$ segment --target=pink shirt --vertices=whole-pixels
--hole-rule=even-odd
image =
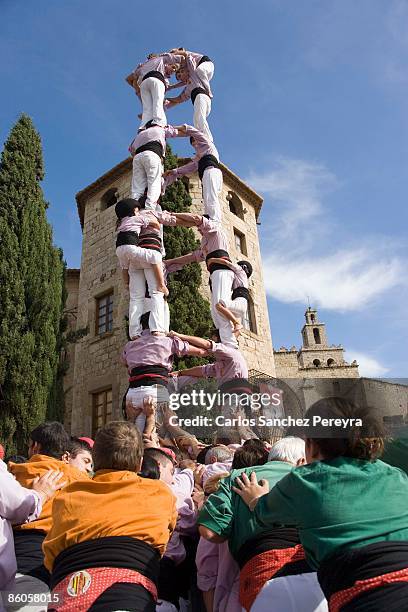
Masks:
[[[42,508],[42,504],[40,499],[36,492],[22,487],[12,475],[7,470],[6,464],[0,459],[0,590],[4,590],[8,587],[11,587],[11,582],[14,578],[17,569],[14,548],[13,533],[11,525],[24,523],[28,521],[36,520],[40,515]]]
[[[215,589],[214,598],[214,610],[225,612],[242,612],[242,607],[239,602],[239,567],[232,557],[228,547],[228,542],[217,544],[208,541],[201,537],[198,546],[196,555],[197,577],[197,585],[200,590],[205,591]]]
[[[167,53],[155,58],[148,60],[143,63],[138,65],[136,69],[133,72],[133,74],[137,79],[139,87],[143,78],[148,72],[155,71],[160,72],[166,78],[166,67],[182,62],[183,56]]]
[[[191,469],[187,469],[181,470],[177,468],[171,488],[176,498],[176,507],[178,512],[178,516],[175,530],[170,539],[164,556],[173,560],[177,565],[184,560],[186,553],[184,545],[180,536],[185,535],[193,535],[196,531],[197,512],[192,497],[194,485],[194,477]]]
[[[182,356],[187,355],[189,351],[189,344],[177,338],[173,338],[165,336],[155,336],[151,334],[149,330],[144,330],[141,336],[135,340],[128,342],[125,346],[121,355],[121,360],[127,366],[129,373],[134,367],[146,365],[158,365],[166,367],[170,371],[172,367],[173,355]]]
[[[152,141],[156,141],[160,142],[163,148],[164,155],[166,150],[166,138],[176,137],[178,134],[178,130],[172,126],[161,127],[159,126],[154,126],[141,131],[137,133],[137,134],[129,146],[129,151],[133,156],[136,150],[140,147]]]
[[[130,231],[137,232],[135,233],[139,234],[142,228],[147,227],[149,221],[147,217],[141,213],[123,218],[117,230],[117,233],[121,232]]]
[[[191,52],[187,54],[186,63],[186,67],[189,74],[188,83],[184,90],[180,94],[182,102],[183,101],[187,100],[191,95],[192,90],[196,88],[203,88],[211,99],[213,96],[211,89],[209,80],[204,73],[197,72],[198,65],[203,55]]]
[[[165,185],[166,187],[174,182],[179,177],[196,172],[198,169],[198,161],[205,155],[213,155],[219,162],[219,155],[214,143],[201,132],[192,126],[184,124],[187,136],[193,136],[194,140],[193,146],[196,152],[196,154],[190,162],[178,168],[173,169],[170,174],[165,177]]]
[[[234,289],[241,286],[247,288],[249,287],[249,280],[247,275],[245,272],[239,265],[233,264],[233,266],[229,265],[230,269],[234,272],[234,278],[232,286],[232,289]]]
[[[152,221],[156,220],[163,225],[168,226],[175,226],[177,223],[177,218],[172,214],[166,211],[159,211],[141,210],[140,215],[146,222],[141,231],[139,236],[142,236],[148,233],[150,234],[152,233],[161,236],[161,229],[149,225]]]
[[[211,348],[207,351],[214,356],[216,361],[214,363],[201,366],[203,375],[205,377],[211,377],[216,379],[219,385],[236,378],[248,378],[248,368],[245,360],[242,354],[238,349],[227,346],[221,343],[217,343],[211,342]]]

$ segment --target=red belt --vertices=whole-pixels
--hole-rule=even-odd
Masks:
[[[58,603],[51,603],[48,609],[58,612],[77,612],[80,610],[88,610],[103,592],[116,583],[130,583],[142,586],[151,594],[155,601],[157,601],[157,589],[155,584],[149,579],[137,571],[128,569],[107,567],[102,567],[98,568],[90,568],[69,574],[65,579],[58,583],[52,591],[51,602],[53,598],[58,599]]]
[[[363,580],[357,580],[352,587],[337,592],[332,595],[329,600],[329,612],[341,612],[341,608],[347,604],[359,595],[365,592],[390,584],[400,582],[408,582],[408,567],[400,570]]]
[[[269,580],[283,567],[287,564],[303,560],[305,556],[303,547],[299,544],[293,547],[285,549],[272,549],[255,556],[248,561],[243,567],[240,572],[240,579],[239,600],[242,606],[249,612],[257,596],[265,584]]]

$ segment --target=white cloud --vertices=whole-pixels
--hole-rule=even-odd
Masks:
[[[351,349],[346,351],[345,352],[345,360],[350,363],[355,359],[359,365],[359,372],[360,376],[368,377],[372,378],[376,378],[385,376],[389,371],[389,369],[383,365],[374,358],[364,353]]]
[[[328,194],[340,186],[339,179],[322,164],[305,160],[279,157],[272,162],[270,169],[262,173],[251,173],[246,181],[266,197],[267,201],[264,209],[263,228],[266,238],[263,242],[263,255],[265,286],[269,296],[286,303],[306,303],[310,300],[315,306],[340,311],[358,310],[368,306],[379,296],[401,284],[407,284],[407,264],[395,255],[396,244],[389,241],[386,236],[360,236],[354,238],[346,233],[347,228],[337,226],[330,216],[330,205],[326,202]]]

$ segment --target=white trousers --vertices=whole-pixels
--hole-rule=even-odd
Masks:
[[[163,321],[165,330],[167,332],[169,332],[170,328],[170,313],[169,306],[167,300],[163,299],[163,314],[160,316],[164,317],[161,320]],[[151,298],[145,298],[144,305],[144,309],[143,314],[151,311]]]
[[[248,303],[246,299],[242,297],[239,297],[233,300],[231,298],[228,300],[222,300],[222,305],[223,305],[232,312],[232,314],[242,322],[243,322],[246,316]]]
[[[144,127],[147,122],[152,121],[158,125],[164,127],[168,124],[164,110],[164,105],[165,85],[160,79],[153,77],[149,77],[141,82],[140,88],[140,92],[143,110],[142,111],[142,119],[140,127]]]
[[[202,93],[197,95],[194,101],[194,108],[193,119],[194,127],[200,131],[213,143],[213,137],[211,132],[209,126],[207,119],[211,111],[211,98],[207,95]]]
[[[147,196],[145,208],[150,210],[154,210],[161,193],[162,169],[163,171],[162,162],[159,156],[152,151],[144,151],[133,156],[133,166],[131,186],[131,197],[137,199],[143,195],[147,186]]]
[[[211,297],[211,314],[215,326],[219,331],[221,342],[234,348],[238,348],[238,342],[233,333],[232,323],[219,313],[215,307],[218,302],[225,302],[231,299],[232,285],[234,278],[234,274],[232,270],[216,270],[211,275],[212,290]]]
[[[157,282],[152,269],[146,264],[139,264],[140,268],[133,265],[129,268],[129,336],[133,338],[140,335],[142,330],[140,319],[144,311],[146,288],[146,281],[151,301],[151,305],[149,321],[149,327],[151,331],[165,332],[164,321],[164,308],[163,304],[165,295],[157,290]]]
[[[313,572],[309,573],[270,579],[264,586],[256,598],[251,608],[251,612],[328,612],[328,605],[317,579],[317,574]]]
[[[221,195],[223,184],[223,178],[221,170],[219,168],[209,167],[203,172],[202,185],[202,189],[204,209],[204,214],[208,214],[210,219],[217,222],[221,222],[221,207],[219,199]]]
[[[162,261],[162,257],[161,253],[152,249],[148,249],[134,245],[123,245],[116,248],[116,254],[118,258],[121,269],[128,270],[131,264],[135,264],[136,268],[139,264],[143,265],[160,264]]]
[[[142,409],[144,405],[144,399],[148,398],[152,398],[155,403],[168,401],[169,395],[166,387],[159,385],[147,385],[128,389],[126,397],[126,405],[135,409]],[[142,412],[134,421],[140,432],[143,433],[146,421],[146,416]]]

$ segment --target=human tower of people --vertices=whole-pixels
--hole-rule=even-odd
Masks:
[[[208,123],[212,94],[210,83],[215,67],[208,56],[175,48],[170,52],[151,56],[126,78],[142,101],[141,125],[129,148],[133,159],[131,198],[116,203],[117,225],[116,251],[123,273],[124,282],[129,288],[129,341],[123,349],[122,359],[129,372],[129,388],[126,398],[126,416],[135,422],[143,433],[146,426],[146,417],[151,415],[152,406],[166,397],[165,390],[170,386],[179,389],[195,377],[215,377],[220,391],[238,395],[250,394],[247,364],[238,347],[238,338],[247,309],[248,280],[252,273],[250,261],[232,262],[228,252],[228,239],[223,229],[220,199],[223,183],[218,154]],[[179,270],[189,263],[204,261],[210,274],[211,308],[214,329],[211,341],[170,331],[167,280],[168,275]],[[198,171],[202,186],[203,215],[162,211],[159,201],[166,188],[179,178]],[[196,227],[201,236],[200,249],[175,259],[165,259],[162,225]],[[188,137],[195,151],[193,159],[185,165],[163,173],[163,163],[166,150],[166,138]],[[189,98],[194,106],[194,125],[171,126],[167,124],[165,109]],[[212,356],[216,363],[185,370],[176,381],[177,371],[169,377],[174,356]],[[184,89],[177,98],[165,99],[165,91],[183,85]],[[179,81],[170,86],[168,79],[174,73]],[[146,284],[149,296],[146,300]]]
[[[236,344],[239,321],[231,293],[231,271],[240,272],[229,261],[227,243],[218,241],[223,229],[218,198],[221,181],[217,157],[202,171],[205,215],[170,215],[157,209],[166,129],[191,136],[197,152],[192,171],[206,155],[197,143],[202,142],[215,151],[206,122],[210,107],[212,64],[207,57],[180,49],[150,58],[128,77],[143,101],[142,128],[131,145],[134,152],[133,198],[118,203],[118,256],[130,287],[130,340],[122,354],[131,376],[127,402],[128,419],[108,423],[99,429],[94,439],[70,437],[60,422],[45,422],[32,429],[26,455],[5,459],[0,444],[0,611],[103,612],[242,612],[406,612],[408,608],[408,475],[407,444],[386,438],[381,420],[372,412],[338,396],[319,400],[307,410],[299,437],[288,435],[271,444],[254,437],[235,445],[225,438],[206,446],[187,434],[188,444],[176,444],[153,436],[158,389],[166,387],[173,354],[214,355],[215,363],[188,372],[191,377],[210,375],[246,393],[247,370]],[[189,261],[207,257],[213,287],[212,314],[221,339],[210,341],[168,333],[165,276],[186,261],[162,261],[161,221],[197,226],[203,235],[201,249]],[[168,127],[162,106],[167,77],[174,70],[186,87],[174,103],[192,95],[196,127]],[[205,185],[216,186],[217,199],[210,197]],[[167,183],[184,171],[180,168],[165,177]],[[245,277],[237,285],[245,301]],[[150,302],[145,303],[145,282],[149,285]],[[203,91],[193,93],[199,78]],[[238,324],[228,317],[226,310],[237,316]]]

